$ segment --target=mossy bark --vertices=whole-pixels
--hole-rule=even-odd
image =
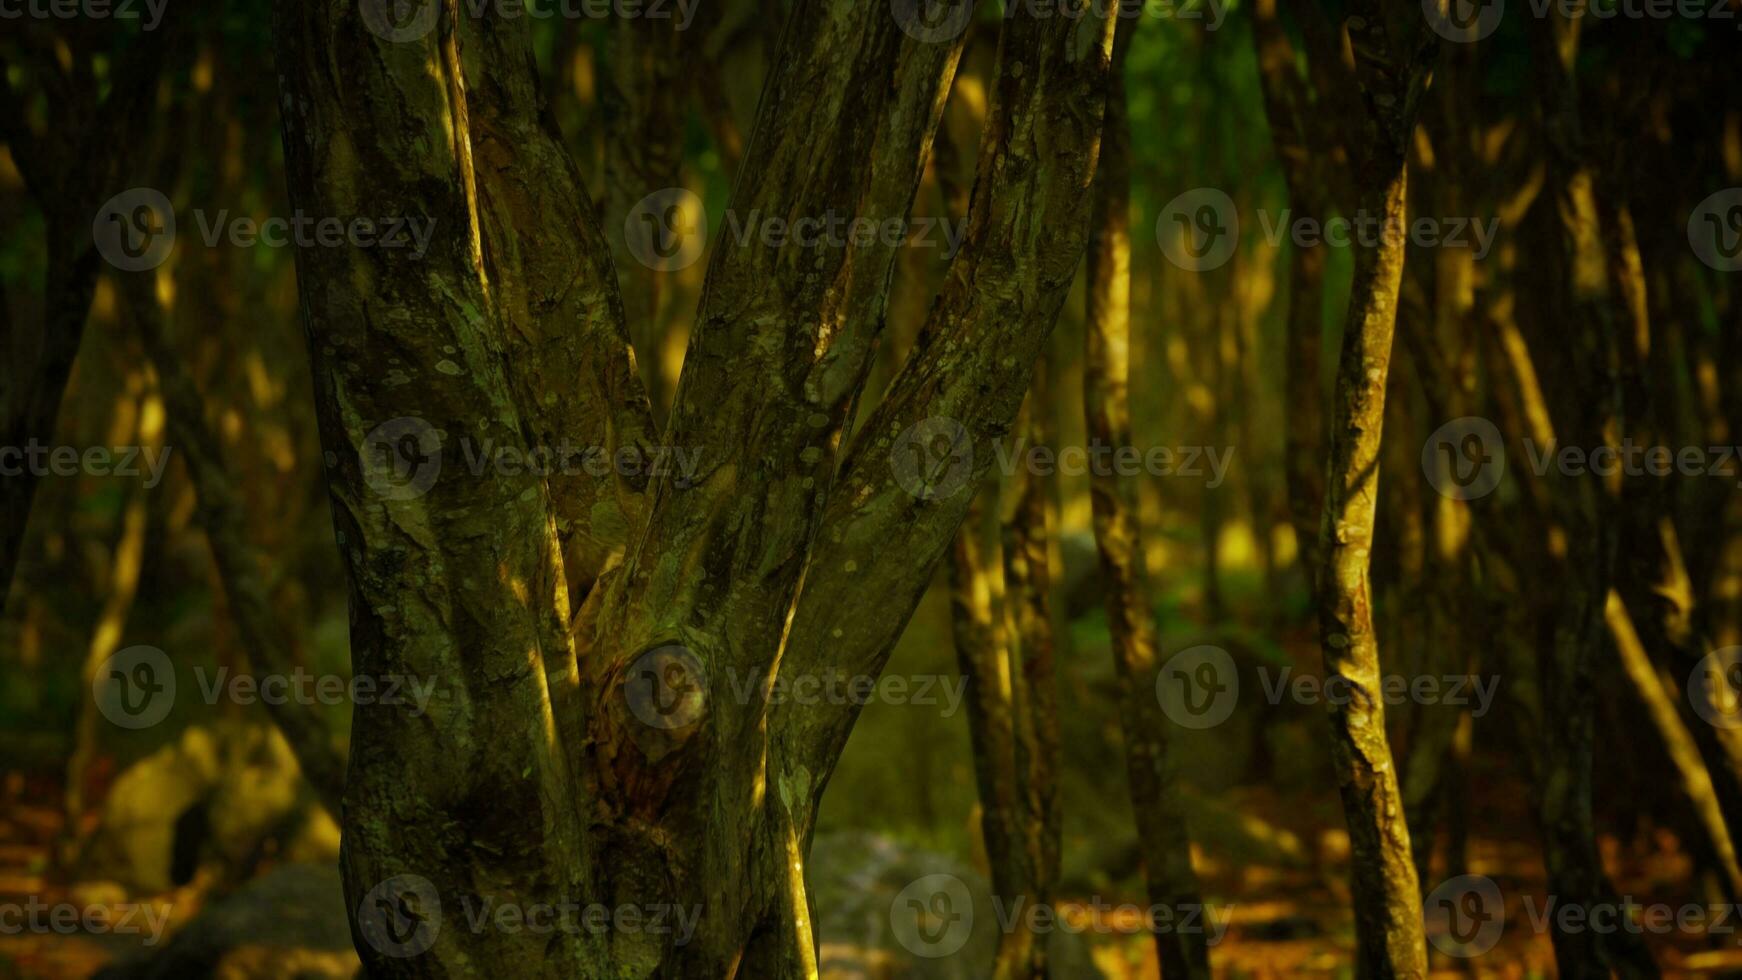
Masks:
[[[1110,46],[1110,23],[1097,18],[1007,18],[966,239],[918,345],[876,412],[850,443],[842,437],[879,333],[895,247],[881,242],[809,248],[723,240],[715,249],[667,429],[656,436],[629,350],[623,305],[596,217],[536,91],[525,18],[471,17],[446,4],[428,35],[397,44],[369,32],[348,0],[286,0],[276,8],[286,156],[294,204],[309,215],[414,215],[435,223],[427,255],[382,249],[302,249],[298,270],[335,520],[351,581],[352,645],[358,674],[398,672],[440,681],[427,716],[359,705],[345,795],[345,878],[353,902],[400,874],[424,877],[446,905],[572,901],[696,908],[701,920],[689,943],[642,931],[557,936],[445,927],[424,956],[397,958],[373,949],[359,919],[359,949],[372,976],[439,976],[487,969],[533,975],[814,977],[816,961],[802,870],[817,805],[858,706],[760,697],[776,679],[878,673],[964,515],[968,494],[937,498],[908,491],[890,465],[894,437],[927,417],[959,418],[972,434],[974,478],[992,464],[991,440],[1009,428],[1081,256]],[[815,0],[791,11],[730,204],[740,214],[902,218],[910,206],[960,47],[908,39],[883,5]],[[694,473],[571,477],[444,468],[421,494],[375,492],[380,476],[362,463],[378,425],[414,416],[444,448],[462,438],[520,449],[564,443],[630,452],[662,445],[701,452]],[[687,694],[695,713],[669,729],[639,719],[631,683],[673,644],[702,675]]]

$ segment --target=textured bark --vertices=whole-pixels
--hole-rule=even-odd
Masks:
[[[802,676],[832,662],[851,674],[879,672],[970,504],[964,488],[929,499],[906,491],[891,470],[897,436],[926,418],[956,419],[970,441],[960,487],[973,488],[995,460],[992,441],[1008,431],[1083,255],[1087,228],[1087,202],[1100,136],[1110,53],[1112,21],[1053,17],[1038,23],[1021,14],[1005,22],[992,107],[984,128],[965,241],[909,358],[872,416],[858,430],[815,542],[781,665],[782,675]],[[851,729],[857,707],[784,705],[776,708],[781,772],[806,774],[819,794]],[[854,603],[864,595],[880,595],[887,603],[874,617],[853,616]]]
[[[1357,930],[1356,970],[1364,977],[1425,976],[1427,967],[1417,881],[1397,776],[1386,734],[1380,656],[1374,629],[1368,576],[1378,489],[1378,471],[1386,387],[1404,257],[1403,238],[1385,235],[1377,245],[1358,249],[1336,378],[1325,501],[1319,544],[1319,628],[1327,678],[1342,678],[1353,695],[1330,712],[1333,755],[1351,838],[1353,891]],[[1401,228],[1406,215],[1406,152],[1433,45],[1412,51],[1397,37],[1376,4],[1362,3],[1347,22],[1366,114],[1355,181],[1356,209]]]
[[[612,893],[593,886],[597,848],[574,770],[582,708],[570,619],[570,585],[622,543],[623,523],[597,514],[624,497],[622,481],[463,471],[455,442],[462,436],[522,450],[537,444],[630,445],[642,412],[604,242],[534,93],[524,21],[472,20],[445,4],[439,28],[418,42],[392,43],[370,32],[351,3],[278,4],[275,25],[290,200],[303,213],[322,216],[414,216],[434,222],[429,251],[418,260],[402,249],[301,249],[296,258],[337,535],[349,572],[354,673],[438,679],[426,717],[383,703],[356,706],[344,809],[344,873],[353,908],[374,886],[406,873],[427,878],[448,909],[488,896],[498,903],[584,901]],[[401,960],[376,950],[357,923],[358,947],[371,976],[434,976],[480,962],[511,973],[585,975],[612,961],[624,972],[652,972],[664,954],[652,936],[573,936],[558,944],[523,933],[445,929],[425,956]],[[420,497],[374,491],[370,431],[401,417],[417,417],[445,439],[453,466]]]
[[[533,88],[524,19],[470,18],[448,5],[436,31],[416,42],[387,43],[365,30],[347,2],[283,2],[276,11],[292,201],[311,215],[412,214],[435,220],[431,249],[419,262],[388,250],[302,250],[297,260],[335,516],[352,583],[352,643],[358,671],[409,673],[442,681],[427,718],[359,705],[345,802],[347,890],[354,900],[396,874],[424,876],[446,903],[592,901],[700,907],[700,926],[687,946],[648,932],[560,937],[444,928],[427,955],[400,960],[358,943],[371,976],[434,976],[479,964],[524,974],[813,977],[817,969],[802,870],[816,804],[857,712],[855,706],[734,698],[734,689],[777,675],[876,674],[968,507],[966,498],[933,501],[907,494],[889,466],[892,435],[932,414],[973,420],[980,450],[1010,425],[1082,251],[1083,198],[1097,146],[1110,25],[1096,18],[1009,18],[968,233],[925,339],[842,464],[836,452],[878,334],[895,247],[772,247],[759,240],[715,249],[664,444],[704,451],[690,479],[548,481],[532,473],[441,473],[422,495],[377,494],[359,457],[374,427],[416,415],[448,446],[460,434],[520,449],[565,437],[572,444],[636,448],[648,431],[607,249]],[[903,218],[913,196],[960,47],[908,40],[883,6],[814,0],[792,10],[730,206],[740,214]],[[699,713],[671,730],[638,721],[629,687],[642,654],[680,643],[707,678],[687,696]]]
[[[1155,695],[1160,642],[1150,597],[1144,586],[1144,560],[1134,482],[1100,470],[1090,476],[1093,520],[1119,690],[1118,698],[1128,780],[1150,902],[1182,913],[1201,906],[1176,768],[1170,754],[1168,724]],[[1096,177],[1089,252],[1083,393],[1090,442],[1110,446],[1132,445],[1128,387],[1130,370],[1130,140],[1121,65],[1132,22],[1122,21],[1107,105],[1100,166]],[[1154,933],[1162,974],[1168,977],[1209,977],[1209,951],[1204,932],[1158,931]]]

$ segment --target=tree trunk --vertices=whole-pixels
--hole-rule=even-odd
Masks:
[[[1417,880],[1396,772],[1386,734],[1381,662],[1372,619],[1369,567],[1377,500],[1381,429],[1405,247],[1402,234],[1390,234],[1371,247],[1358,248],[1336,379],[1324,511],[1319,542],[1318,610],[1326,678],[1349,684],[1350,696],[1330,711],[1333,755],[1351,838],[1353,891],[1357,932],[1357,973],[1364,977],[1425,976],[1427,967]],[[1347,23],[1367,110],[1364,152],[1355,175],[1357,211],[1400,230],[1406,218],[1406,150],[1426,72],[1424,51],[1406,51],[1388,33],[1386,21],[1375,4],[1359,4]]]
[[[1550,478],[1553,530],[1546,550],[1559,593],[1553,608],[1553,646],[1540,665],[1544,712],[1543,761],[1538,802],[1549,891],[1566,904],[1595,908],[1613,895],[1598,852],[1592,806],[1595,705],[1593,670],[1606,632],[1605,613],[1619,546],[1621,480],[1618,472],[1609,477],[1558,474]],[[1576,66],[1581,20],[1556,11],[1532,26],[1535,58],[1544,90],[1542,123],[1549,161],[1548,190],[1555,253],[1548,260],[1553,282],[1539,328],[1544,338],[1552,336],[1565,368],[1549,375],[1548,410],[1554,420],[1552,434],[1575,446],[1617,445],[1624,429],[1617,381],[1618,337],[1596,199],[1595,174],[1582,143]],[[1551,936],[1559,969],[1563,977],[1609,976],[1616,969],[1627,975],[1652,972],[1649,957],[1623,932],[1608,937],[1587,929],[1565,929],[1558,918]],[[1579,323],[1570,337],[1551,325]]]
[[[1119,690],[1118,698],[1128,780],[1150,902],[1176,912],[1175,922],[1201,909],[1177,774],[1170,755],[1167,722],[1156,696],[1159,644],[1154,616],[1144,584],[1144,560],[1133,483],[1101,467],[1090,473],[1093,518]],[[1130,348],[1130,142],[1121,66],[1132,23],[1121,21],[1094,200],[1089,258],[1083,389],[1090,443],[1114,447],[1132,444],[1128,388]],[[1156,929],[1154,936],[1164,977],[1209,977],[1209,945],[1202,931]]]
[[[421,261],[393,249],[300,250],[298,269],[335,519],[351,582],[352,646],[358,674],[403,673],[441,681],[427,717],[359,704],[346,791],[344,869],[360,951],[371,976],[439,976],[482,963],[515,974],[814,977],[817,965],[802,871],[817,804],[858,707],[764,696],[776,679],[876,676],[968,508],[967,487],[992,464],[991,439],[1010,425],[1079,261],[1107,72],[1109,21],[1008,17],[965,242],[908,364],[850,445],[840,437],[876,343],[895,248],[884,243],[810,249],[755,240],[716,247],[665,436],[653,436],[604,239],[532,80],[525,18],[471,17],[446,4],[429,32],[399,43],[370,32],[347,0],[285,0],[276,10],[291,199],[303,214],[409,214],[435,222]],[[904,217],[910,207],[960,46],[909,39],[883,6],[814,0],[792,10],[730,205],[740,215]],[[673,908],[700,916],[688,942],[645,929],[549,936],[460,925],[486,898],[498,905],[569,902]],[[582,475],[466,471],[462,441],[522,450],[562,444],[644,455],[664,446],[702,453],[692,471]],[[903,478],[897,435],[943,417],[960,419],[972,456],[954,493]]]
[[[1288,301],[1285,326],[1284,465],[1290,516],[1300,565],[1310,584],[1318,566],[1315,555],[1323,499],[1324,431],[1321,356],[1326,246],[1316,237],[1308,243],[1289,243]],[[1290,221],[1321,223],[1326,212],[1324,168],[1330,143],[1322,134],[1336,128],[1336,120],[1321,120],[1309,128],[1303,118],[1308,109],[1308,83],[1296,69],[1296,52],[1278,18],[1275,0],[1256,0],[1253,11],[1253,33],[1259,68],[1259,78],[1274,149],[1288,188]]]

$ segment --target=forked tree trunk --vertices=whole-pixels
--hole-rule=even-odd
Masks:
[[[1177,772],[1170,755],[1168,725],[1155,692],[1160,648],[1153,610],[1144,585],[1144,561],[1133,482],[1100,467],[1090,473],[1093,519],[1119,691],[1118,697],[1129,787],[1150,902],[1175,912],[1174,922],[1203,920]],[[1124,83],[1120,69],[1133,22],[1123,19],[1120,28],[1092,214],[1092,236],[1089,254],[1083,390],[1088,436],[1094,444],[1116,447],[1132,444],[1128,388],[1130,356],[1130,147]],[[1203,931],[1158,929],[1154,933],[1162,974],[1167,977],[1209,977],[1209,945]]]
[[[301,249],[297,266],[337,529],[349,572],[356,673],[405,673],[440,681],[427,717],[380,705],[357,706],[345,798],[345,881],[360,951],[371,976],[440,976],[484,965],[502,973],[720,978],[816,975],[803,866],[817,805],[856,716],[856,705],[760,696],[777,680],[878,674],[969,506],[969,488],[993,463],[992,440],[1010,425],[1080,260],[1109,59],[1111,23],[1096,17],[1007,17],[964,242],[909,360],[850,444],[841,435],[876,345],[895,248],[882,242],[810,248],[724,240],[716,246],[666,433],[656,437],[627,348],[628,330],[599,224],[542,106],[531,71],[526,18],[471,17],[444,3],[429,31],[397,43],[370,31],[350,0],[283,0],[275,13],[292,202],[311,216],[415,215],[435,223],[429,250]],[[908,38],[885,5],[813,0],[791,10],[730,206],[740,215],[905,217],[914,195],[960,45]],[[690,941],[643,929],[549,935],[466,926],[463,908],[565,902],[678,907],[701,916]],[[663,445],[702,453],[694,472],[593,476],[466,469],[462,440],[521,449],[564,444],[633,453]],[[902,467],[939,430],[960,435],[914,474]],[[407,925],[431,947],[419,956],[393,956]],[[965,480],[931,481],[959,457]],[[447,927],[428,929],[431,899],[439,899]]]
[[[1357,938],[1356,969],[1364,977],[1425,976],[1427,968],[1418,884],[1395,766],[1386,733],[1380,656],[1373,621],[1368,577],[1377,499],[1382,420],[1405,248],[1401,232],[1356,250],[1353,280],[1336,379],[1324,511],[1319,543],[1318,610],[1326,677],[1347,682],[1353,695],[1330,711],[1333,755],[1349,829]],[[1406,152],[1432,46],[1412,51],[1392,32],[1378,3],[1358,3],[1347,24],[1367,111],[1355,177],[1356,210],[1400,231],[1406,218]]]

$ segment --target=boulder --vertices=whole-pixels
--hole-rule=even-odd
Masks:
[[[339,872],[331,865],[288,864],[279,866],[225,896],[214,898],[161,949],[108,967],[96,974],[95,980],[349,980],[360,972],[360,962],[352,946]]]

